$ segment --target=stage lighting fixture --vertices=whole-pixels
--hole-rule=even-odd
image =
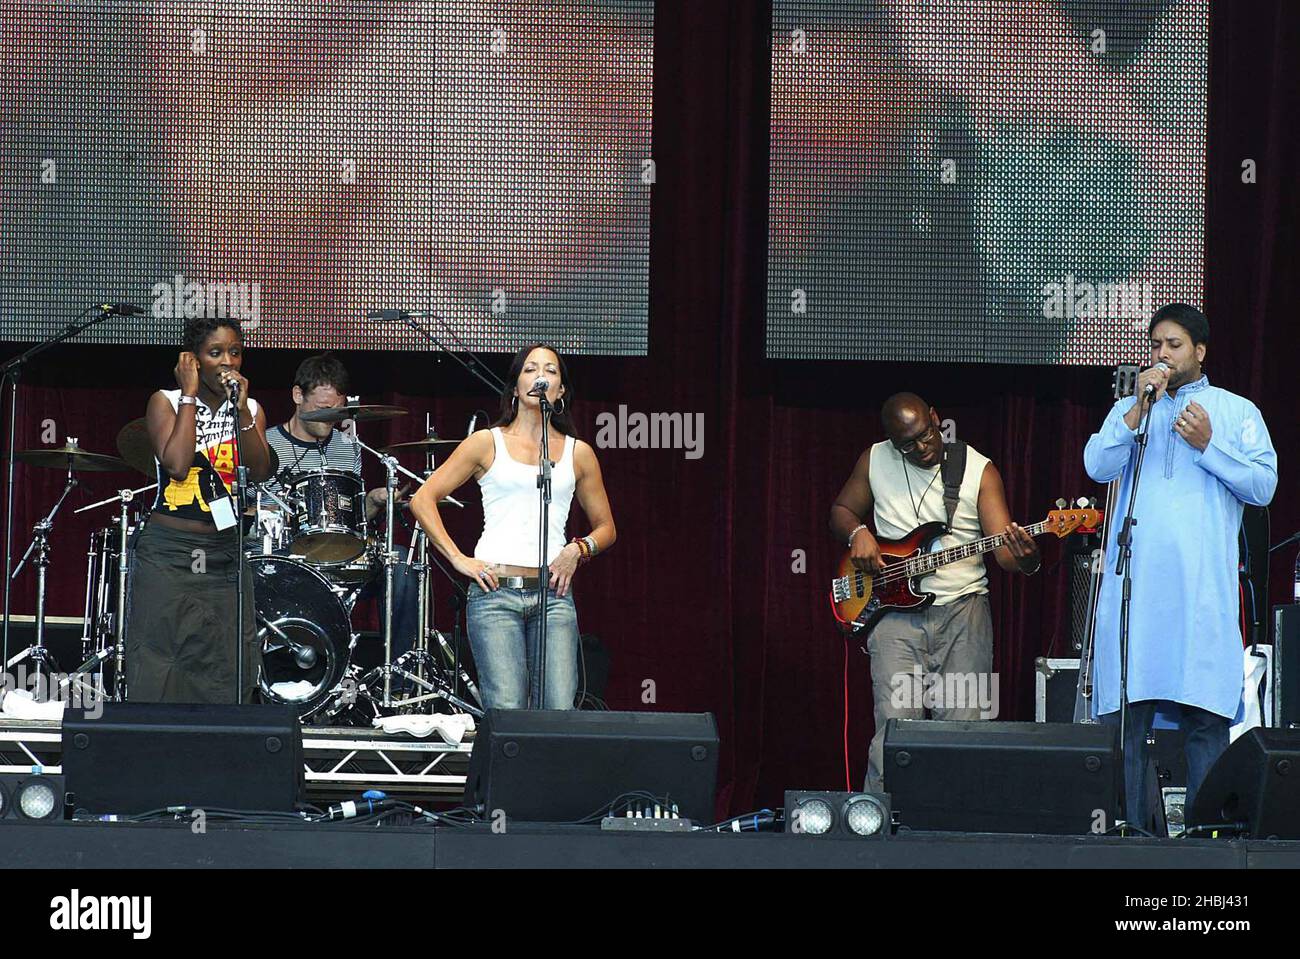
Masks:
[[[26,779],[20,783],[14,793],[13,804],[22,818],[36,820],[56,819],[62,811],[62,804],[60,794],[61,780],[51,777],[36,775]]]
[[[787,791],[785,795],[785,832],[813,836],[840,835],[867,838],[887,836],[893,831],[889,795],[880,793],[820,792]]]

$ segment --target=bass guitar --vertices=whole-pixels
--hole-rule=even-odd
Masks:
[[[864,638],[882,617],[892,611],[915,611],[929,606],[935,599],[934,593],[920,593],[915,586],[915,580],[950,564],[995,550],[1004,544],[1003,534],[987,536],[969,543],[931,552],[931,544],[950,531],[944,523],[936,521],[919,526],[899,540],[878,539],[883,561],[882,568],[874,575],[853,567],[850,551],[845,553],[831,586],[830,597],[834,616],[845,630]],[[1043,521],[1023,528],[1031,537],[1052,534],[1062,538],[1077,530],[1093,531],[1103,518],[1103,512],[1090,508],[1051,510]]]

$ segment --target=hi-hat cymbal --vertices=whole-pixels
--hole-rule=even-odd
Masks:
[[[70,468],[77,472],[114,472],[129,471],[129,464],[118,457],[87,452],[73,443],[63,446],[19,451],[14,454],[15,461],[39,467],[66,470]]]
[[[149,477],[154,477],[156,466],[152,444],[148,435],[145,418],[140,418],[130,422],[119,431],[115,442],[123,460],[132,468]],[[274,449],[268,445],[268,451],[270,455],[270,475],[274,476],[278,469],[278,458]]]
[[[428,449],[440,446],[455,446],[463,442],[463,438],[446,438],[431,434],[423,439],[398,443],[383,448],[384,453],[418,448]]]
[[[347,420],[362,422],[390,419],[405,415],[409,412],[406,408],[392,406],[369,404],[322,409],[298,414],[299,420],[307,422],[337,423]]]

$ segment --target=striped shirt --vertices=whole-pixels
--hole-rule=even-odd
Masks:
[[[322,442],[303,441],[290,434],[283,424],[267,431],[268,444],[278,457],[278,475],[266,481],[263,486],[278,495],[283,495],[284,489],[278,477],[316,471],[324,468],[333,468],[351,472],[360,477],[362,467],[360,446],[347,434],[338,430],[332,430],[328,438]],[[273,508],[274,504],[269,498],[263,497],[264,506]]]

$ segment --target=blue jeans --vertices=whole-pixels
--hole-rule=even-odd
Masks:
[[[1128,822],[1147,829],[1152,812],[1148,803],[1149,753],[1147,739],[1158,709],[1178,712],[1180,731],[1184,734],[1187,771],[1186,809],[1190,811],[1196,793],[1209,770],[1228,746],[1230,722],[1227,718],[1190,705],[1152,700],[1129,702],[1125,726],[1124,761],[1125,802]],[[1104,724],[1117,726],[1119,722],[1119,709],[1099,717]]]
[[[563,598],[558,598],[553,589],[548,590],[545,701],[539,704],[538,633],[540,607],[537,590],[504,587],[488,592],[476,584],[470,584],[467,606],[467,625],[470,644],[477,670],[484,708],[516,708],[573,709],[578,683],[578,650],[580,637],[572,591]]]

